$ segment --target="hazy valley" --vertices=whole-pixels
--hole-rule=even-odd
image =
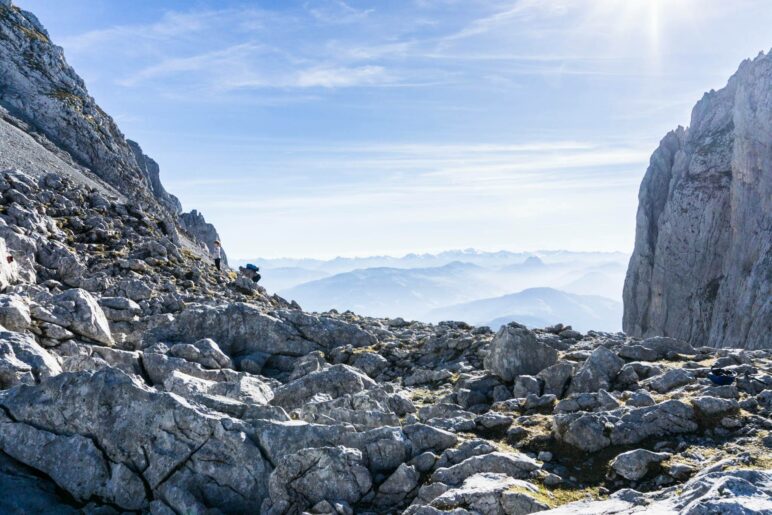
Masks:
[[[485,252],[466,250],[398,257],[339,258],[331,260],[291,259],[272,259],[236,260],[237,264],[253,263],[261,267],[261,284],[269,291],[276,292],[312,311],[347,310],[378,317],[393,317],[430,322],[461,320],[478,325],[492,325],[493,330],[510,321],[519,321],[531,327],[541,327],[558,323],[569,323],[579,330],[620,331],[622,316],[622,289],[629,256],[622,253],[602,253],[558,251],[520,252]],[[466,308],[473,306],[473,310],[465,314]]]

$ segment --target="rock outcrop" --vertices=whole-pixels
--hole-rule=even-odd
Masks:
[[[744,62],[725,88],[707,93],[695,106],[689,129],[680,128],[668,134],[654,153],[640,189],[635,248],[630,263],[624,289],[624,331],[635,336],[669,335],[699,345],[756,349],[772,347],[772,98],[772,52]]]
[[[210,253],[214,251],[214,241],[220,241],[220,237],[216,229],[212,224],[207,222],[202,214],[195,209],[190,212],[180,214],[180,222],[185,231],[193,237],[198,242]],[[227,256],[224,251],[222,254],[223,263],[227,265]]]
[[[73,159],[120,192],[159,216],[183,228],[190,228],[190,235],[200,244],[211,247],[213,228],[203,222],[203,218],[193,212],[185,221],[177,218],[182,212],[180,201],[165,190],[160,180],[158,164],[144,153],[137,143],[126,139],[112,118],[101,109],[89,94],[83,81],[65,61],[62,48],[53,44],[46,30],[33,14],[13,6],[9,2],[0,9],[0,105],[15,124],[23,124],[28,132],[38,133]]]

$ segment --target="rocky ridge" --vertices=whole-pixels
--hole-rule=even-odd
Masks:
[[[693,109],[690,127],[678,129],[666,135],[655,152],[640,188],[635,247],[628,270],[624,291],[624,331],[635,336],[665,335],[715,347],[772,348],[772,97],[772,52],[744,62],[722,90],[707,92]]]
[[[178,216],[182,211],[179,200],[165,190],[160,180],[158,164],[145,154],[137,143],[126,139],[110,116],[100,108],[89,94],[83,81],[65,61],[62,48],[53,44],[46,30],[33,14],[22,10],[8,2],[3,2],[0,12],[0,92],[1,119],[13,125],[19,126],[49,147],[65,153],[72,164],[86,169],[122,195],[171,224],[182,226]],[[189,232],[194,238],[198,236],[195,230]]]
[[[419,513],[633,513],[651,510],[687,513],[767,513],[771,512],[772,351],[716,349],[661,336],[643,339],[597,332],[582,334],[562,325],[533,331],[513,323],[496,332],[455,321],[433,325],[394,319],[373,319],[347,312],[307,313],[228,271],[218,274],[191,243],[161,199],[147,197],[147,205],[128,200],[107,178],[71,156],[67,148],[8,111],[0,127],[0,331],[0,512],[19,513]],[[9,21],[31,17],[0,1],[1,31],[35,39]],[[714,364],[736,372],[735,385],[717,387],[706,378]]]

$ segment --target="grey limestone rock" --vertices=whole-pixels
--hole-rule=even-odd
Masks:
[[[684,485],[646,494],[628,490],[622,490],[614,494],[607,500],[574,502],[541,513],[545,515],[568,515],[578,513],[593,515],[612,515],[656,513],[673,513],[681,515],[704,515],[713,514],[742,515],[760,515],[772,512],[772,470],[735,470],[733,471],[707,471],[697,474],[688,481]]]
[[[518,398],[524,398],[531,394],[540,395],[542,387],[539,380],[536,377],[528,375],[519,375],[515,380],[513,388],[513,397]]]
[[[403,431],[412,444],[414,454],[429,450],[437,452],[441,452],[456,445],[458,441],[458,437],[450,432],[423,424],[417,423],[404,426]]]
[[[102,344],[109,346],[114,344],[109,324],[101,308],[94,297],[87,291],[78,288],[68,290],[54,297],[52,301],[56,309],[55,316],[66,321],[66,328],[77,334],[84,336]]]
[[[397,505],[404,501],[409,494],[418,487],[420,479],[420,475],[416,468],[403,463],[399,466],[395,472],[391,475],[378,487],[378,491],[374,501],[375,506],[390,506]]]
[[[458,485],[472,475],[485,472],[490,473],[500,473],[516,479],[525,479],[531,477],[532,472],[540,468],[536,461],[520,453],[511,453],[494,452],[470,457],[459,463],[446,468],[439,468],[432,474],[432,480],[450,485]]]
[[[575,365],[567,361],[560,361],[536,374],[538,378],[543,382],[543,394],[551,394],[561,398],[565,392],[568,384],[574,373]]]
[[[198,510],[215,501],[224,510],[256,510],[266,495],[271,467],[258,448],[236,424],[225,424],[226,420],[202,413],[171,395],[150,390],[116,369],[107,368],[95,373],[61,374],[34,387],[15,388],[0,395],[0,404],[10,418],[5,423],[19,432],[19,438],[6,438],[0,446],[4,452],[35,468],[45,470],[55,465],[46,454],[28,451],[21,443],[23,437],[42,446],[49,441],[57,448],[57,463],[82,463],[82,467],[60,467],[57,484],[75,496],[87,498],[98,495],[125,509],[135,509],[147,505],[150,495],[156,496],[178,511]],[[57,409],[49,409],[53,402]]]
[[[217,342],[223,352],[232,358],[259,352],[290,356],[302,356],[318,350],[330,350],[338,343],[346,342],[365,347],[375,342],[374,337],[356,326],[328,317],[310,315],[289,310],[278,310],[269,314],[255,305],[238,302],[219,306],[192,305],[182,311],[171,322],[157,327],[148,336],[148,343],[155,341],[189,342],[209,337]]]
[[[587,359],[579,368],[576,374],[573,378],[568,390],[568,394],[587,392],[595,392],[601,389],[610,389],[611,383],[624,365],[624,361],[611,351],[603,346],[598,346]]]
[[[298,408],[313,398],[321,394],[335,399],[344,395],[356,393],[366,389],[374,388],[378,385],[371,379],[357,370],[346,365],[334,365],[326,369],[313,372],[280,387],[275,390],[272,404],[289,409]]]
[[[737,400],[733,399],[725,399],[717,397],[705,396],[701,396],[691,399],[692,405],[696,408],[700,415],[706,418],[719,418],[733,413],[739,411],[739,404]]]
[[[0,330],[0,387],[7,388],[19,383],[32,384],[60,374],[62,370],[59,360],[36,342],[34,338],[30,335]]]
[[[693,432],[698,429],[695,412],[691,405],[678,400],[670,400],[655,405],[638,408],[621,408],[611,411],[556,414],[553,420],[553,432],[557,439],[588,452],[594,452],[612,445],[632,445],[651,437]]]
[[[772,53],[743,62],[724,88],[706,93],[693,109],[689,129],[679,128],[665,136],[654,153],[640,188],[635,245],[624,287],[624,331],[634,336],[671,336],[699,345],[718,347],[771,348],[772,344],[772,212],[768,201],[772,196],[772,165],[769,149],[772,144],[772,102],[768,94],[772,86]]]
[[[513,381],[517,376],[525,374],[534,375],[557,362],[558,354],[556,350],[549,346],[538,341],[533,333],[523,326],[516,324],[510,324],[501,328],[490,345],[490,352],[484,361],[485,368],[508,382]]]
[[[514,479],[504,474],[490,473],[479,473],[467,478],[461,486],[446,491],[431,501],[431,506],[442,510],[443,513],[456,509],[463,509],[473,513],[481,513],[493,515],[509,515],[526,514],[541,511],[549,507],[545,504],[536,500],[538,489],[533,485],[525,481]],[[416,510],[412,513],[421,513]]]
[[[224,368],[230,368],[232,365],[230,358],[222,352],[216,342],[210,338],[204,338],[192,344],[175,344],[170,348],[169,353],[173,356],[183,358],[187,360],[201,364],[203,367],[211,369]]]
[[[641,479],[648,473],[653,464],[657,464],[671,457],[671,454],[662,452],[658,453],[653,452],[643,449],[637,449],[617,455],[610,465],[615,472],[626,479],[633,481]]]
[[[684,369],[679,368],[670,370],[663,374],[646,381],[645,384],[649,385],[652,389],[660,393],[666,393],[676,388],[689,384],[695,380],[694,374]]]
[[[0,295],[0,325],[11,331],[22,332],[28,329],[31,324],[31,318],[29,306],[19,295]],[[0,258],[2,255],[2,249],[0,249]]]
[[[263,512],[272,513],[301,512],[322,501],[344,501],[352,505],[360,500],[372,489],[372,478],[364,462],[363,454],[358,450],[339,446],[335,447],[308,448],[283,457],[279,461],[269,480],[270,499],[263,507]]]
[[[641,407],[650,406],[656,404],[656,402],[652,396],[646,391],[642,389],[637,390],[631,394],[626,403],[627,406],[636,407]]]
[[[164,191],[157,176],[157,165],[154,171],[147,168],[147,162],[138,163],[137,156],[143,156],[137,145],[138,155],[134,152],[112,118],[103,111],[89,94],[83,81],[66,62],[62,48],[53,44],[46,30],[33,14],[3,4],[0,13],[3,19],[0,28],[0,74],[2,81],[0,104],[39,131],[57,145],[64,149],[79,163],[89,168],[107,183],[127,194],[148,203],[155,200],[174,212],[179,203]]]

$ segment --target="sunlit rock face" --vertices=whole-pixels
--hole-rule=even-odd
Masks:
[[[772,347],[772,111],[772,54],[760,55],[753,60],[744,61],[723,90],[708,92],[694,107],[689,129],[679,128],[665,136],[652,158],[640,188],[635,247],[628,270],[624,291],[624,330],[634,336],[664,335],[687,340],[696,345],[756,349]]]

